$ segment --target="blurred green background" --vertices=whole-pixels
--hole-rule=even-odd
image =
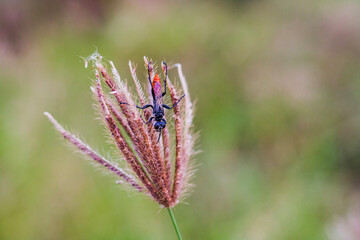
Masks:
[[[0,239],[176,239],[167,211],[142,195],[127,192],[114,183],[114,178],[103,174],[64,145],[42,112],[49,111],[60,121],[87,140],[89,144],[105,152],[110,149],[92,106],[94,102],[89,88],[93,74],[85,68],[80,56],[88,56],[97,48],[102,55],[114,62],[123,78],[131,79],[127,64],[129,59],[138,64],[137,75],[146,81],[142,58],[145,54],[158,62],[165,59],[170,63],[181,62],[188,82],[192,98],[196,100],[195,129],[200,132],[199,146],[202,151],[195,159],[199,165],[195,180],[196,188],[185,204],[177,205],[175,212],[184,239],[300,240],[345,239],[335,233],[340,231],[337,223],[349,213],[354,214],[353,206],[359,201],[360,153],[360,2],[356,0],[286,1],[249,0],[235,1],[146,1],[54,0],[25,1],[1,0],[0,5]],[[176,77],[176,70],[169,73],[171,78]]]

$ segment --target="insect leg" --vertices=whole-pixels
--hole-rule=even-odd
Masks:
[[[151,122],[154,118],[155,117],[150,117],[149,121],[145,123],[147,124],[151,123]]]
[[[148,79],[151,87],[151,91],[153,99],[154,101],[155,99],[155,95],[151,79],[150,70],[150,64],[152,64],[152,62],[150,61],[147,66],[148,72]],[[151,70],[153,70],[152,68]]]
[[[177,105],[182,99],[185,95],[185,94],[171,107],[170,107],[167,105],[163,104],[163,107],[167,109],[171,109]]]
[[[127,105],[131,105],[129,103],[125,102],[118,101],[118,102],[120,105],[124,104]]]
[[[144,107],[140,107],[136,105],[137,108],[141,109],[145,109],[149,107],[153,108],[154,107],[150,104],[148,104],[146,105],[142,106]]]
[[[162,68],[165,76],[164,83],[165,87],[164,91],[165,90],[162,94],[162,96],[166,95],[167,84],[167,80],[166,82],[168,76],[167,71],[167,65],[165,61],[162,62]]]
[[[146,122],[143,117],[144,116],[140,116],[141,120],[146,124]]]

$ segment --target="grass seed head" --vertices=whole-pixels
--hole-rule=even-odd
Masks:
[[[180,64],[176,64],[171,68],[177,68],[182,89],[177,89],[170,79],[166,78],[171,101],[173,105],[180,99],[180,92],[185,93],[184,100],[171,109],[173,113],[172,121],[173,128],[166,127],[162,132],[162,136],[159,143],[157,133],[151,124],[145,124],[152,115],[152,111],[148,109],[140,110],[136,108],[136,102],[143,106],[148,102],[136,73],[136,67],[129,61],[131,75],[135,84],[136,92],[131,94],[126,83],[121,78],[113,63],[109,61],[111,68],[107,69],[104,59],[97,51],[84,60],[86,68],[90,63],[94,69],[95,77],[93,84],[92,91],[99,106],[98,110],[112,141],[117,148],[127,166],[126,170],[121,168],[111,160],[106,159],[74,135],[62,127],[49,113],[45,113],[56,129],[68,141],[84,154],[120,178],[116,183],[129,185],[137,191],[145,193],[162,206],[167,208],[175,206],[182,200],[191,186],[189,182],[192,175],[191,159],[194,154],[194,139],[192,130],[193,108],[188,89],[187,83]],[[144,56],[146,70],[152,81],[156,70],[151,60]]]

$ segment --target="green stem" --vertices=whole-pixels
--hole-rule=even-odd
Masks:
[[[179,240],[183,240],[182,239],[179,229],[177,225],[176,220],[173,213],[171,208],[167,208],[173,224],[177,235]]]

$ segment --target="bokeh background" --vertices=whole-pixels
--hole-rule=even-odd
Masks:
[[[171,63],[181,62],[193,97],[196,101],[195,129],[201,133],[198,144],[202,151],[196,158],[199,165],[195,181],[196,189],[184,204],[177,205],[175,212],[184,239],[220,239],[265,240],[314,239],[351,240],[360,239],[359,183],[360,175],[360,1],[354,0],[286,1],[250,0],[234,1],[160,1],[40,0],[36,1],[2,0],[0,4],[0,239],[176,239],[167,211],[145,197],[125,191],[114,183],[113,178],[98,171],[67,147],[55,132],[42,112],[49,111],[61,122],[86,139],[93,146],[106,152],[110,149],[92,106],[93,102],[89,88],[93,74],[86,68],[80,56],[88,56],[96,49],[108,59],[113,60],[123,78],[130,79],[128,60],[138,63],[137,75],[146,81],[142,58],[145,54],[158,62],[164,59]],[[176,78],[175,70],[169,72],[171,78]]]

